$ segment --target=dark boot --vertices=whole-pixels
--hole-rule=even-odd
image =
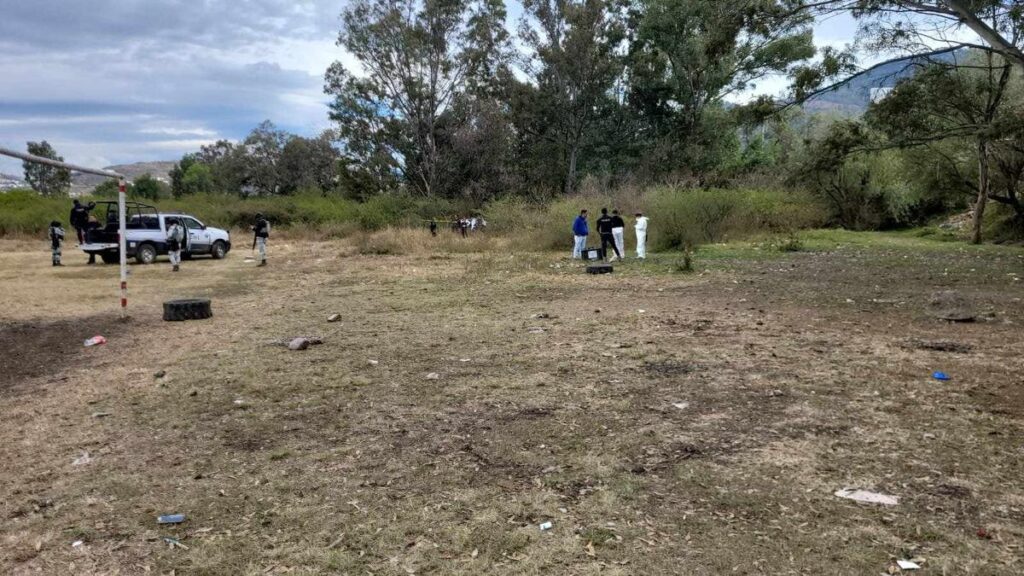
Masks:
[[[179,270],[179,265],[174,265],[172,269],[173,272],[178,272]]]
[[[257,267],[262,267],[267,266],[267,262],[268,261],[264,260],[260,262]]]

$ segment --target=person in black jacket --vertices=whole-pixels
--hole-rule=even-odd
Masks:
[[[254,235],[254,247],[259,249],[258,255],[259,262],[258,266],[267,266],[267,260],[266,244],[269,237],[270,229],[269,221],[261,214],[257,214],[255,223],[252,228]]]
[[[69,219],[70,224],[76,231],[77,238],[79,244],[84,244],[86,240],[86,231],[88,227],[90,211],[95,207],[95,203],[91,202],[87,205],[82,205],[78,199],[74,199]]]
[[[607,208],[602,208],[601,212],[601,216],[595,224],[601,240],[602,253],[607,259],[607,249],[610,245],[615,254],[608,260],[612,262],[621,257],[614,240],[613,229],[613,220],[608,214]]]

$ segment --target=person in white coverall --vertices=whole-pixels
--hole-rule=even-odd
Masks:
[[[646,241],[648,225],[648,218],[638,212],[636,215],[635,227],[637,247],[636,248],[637,259],[646,259]]]

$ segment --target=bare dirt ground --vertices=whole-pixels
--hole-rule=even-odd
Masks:
[[[191,261],[175,276],[166,264],[132,267],[130,324],[116,322],[116,267],[86,267],[70,247],[64,269],[52,270],[42,245],[0,241],[0,572],[7,574],[810,574],[875,575],[895,572],[895,560],[916,559],[925,574],[1021,574],[1024,570],[1024,365],[1022,347],[1024,252],[1011,248],[975,248],[888,236],[850,236],[809,242],[812,251],[784,254],[721,246],[703,252],[700,274],[674,274],[672,257],[619,266],[613,276],[592,277],[556,254],[432,253],[428,247],[406,256],[361,256],[344,243],[274,242],[270,267],[257,271],[239,250],[224,261]],[[952,325],[928,315],[933,291],[955,289],[979,310],[979,322]],[[211,297],[216,317],[205,322],[163,323],[159,304],[173,297]],[[900,497],[897,506],[868,506],[833,496],[841,488],[860,488]],[[303,335],[323,337],[324,344],[296,353],[268,342]],[[185,513],[183,525],[158,526],[158,514]],[[110,340],[106,346],[84,348],[81,341],[99,332]],[[930,378],[937,369],[953,376],[947,383]]]

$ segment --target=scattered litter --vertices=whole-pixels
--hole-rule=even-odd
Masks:
[[[433,372],[427,374],[426,377],[427,380],[439,380],[441,376],[437,373]]]
[[[267,344],[273,346],[290,347],[293,342],[301,339],[307,341],[309,346],[316,345],[320,345],[324,343],[323,338],[314,336],[293,336],[291,337],[283,338],[266,342]]]
[[[84,541],[80,540],[77,540],[71,544],[71,546],[76,548],[84,545]]]
[[[163,515],[158,517],[157,520],[158,524],[176,524],[184,522],[186,518],[184,514],[172,514],[170,515]]]
[[[189,550],[189,547],[181,543],[178,539],[171,537],[162,537],[163,541],[167,543],[172,550],[176,547],[181,548],[185,550]]]
[[[72,465],[77,466],[87,464],[93,460],[89,453],[86,451],[84,451],[81,456],[73,460]]]
[[[111,416],[111,413],[105,412],[96,412],[92,414],[93,419],[94,418],[102,418],[106,417]]]
[[[379,365],[379,361],[378,360],[371,359],[367,361],[370,366],[375,366]]]
[[[549,521],[548,521],[539,525],[540,530],[545,531],[549,530],[553,528],[553,523]]]
[[[646,312],[646,310],[644,309],[638,309],[638,313],[641,314],[647,313]]]
[[[856,303],[855,300],[847,298],[846,301],[846,303],[850,304],[854,304]]]
[[[236,405],[239,406],[245,405],[245,400],[241,399],[236,399],[232,402]]]
[[[682,410],[688,409],[690,405],[689,402],[679,402],[671,404],[677,409]]]
[[[471,359],[469,358],[461,358],[459,361],[463,363],[466,363],[471,362]]]
[[[992,535],[986,528],[982,527],[977,530],[977,536],[982,539],[992,539]]]
[[[156,371],[153,375],[155,379],[161,379],[165,377],[166,375],[166,371],[162,370]]]
[[[936,371],[932,375],[935,380],[942,381],[947,381],[951,380],[951,377],[945,373],[940,371]]]
[[[538,327],[534,327],[527,330],[531,334],[541,334],[545,333],[546,329]]]
[[[901,570],[916,570],[921,569],[919,565],[911,561],[901,560],[897,560],[897,564]]]
[[[341,320],[341,315],[339,314],[332,314],[334,315],[329,316],[327,320],[330,324],[331,323],[337,322]]]
[[[835,496],[842,498],[849,499],[862,503],[888,505],[898,505],[898,497],[881,494],[863,490],[843,489],[834,493]]]
[[[471,553],[471,557],[474,558],[478,557],[479,554],[479,550],[475,548]]]
[[[785,394],[782,390],[776,389],[775,390],[768,391],[767,396],[771,398],[784,396]]]
[[[539,313],[531,316],[532,319],[550,319],[551,315],[547,313]]]
[[[308,349],[310,345],[310,341],[308,339],[299,337],[292,340],[288,345],[288,349],[294,351],[299,351]]]
[[[102,335],[97,335],[84,341],[84,347],[90,347],[98,345],[102,345],[107,343],[107,341]]]

